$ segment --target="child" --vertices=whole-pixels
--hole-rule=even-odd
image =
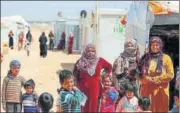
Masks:
[[[59,96],[57,100],[57,112],[81,112],[81,106],[84,106],[85,103],[87,98],[86,97],[79,89],[74,86],[73,75],[72,77],[72,72],[68,70],[62,70],[59,75],[60,83],[62,84],[62,88],[60,92]]]
[[[138,100],[138,106],[136,111],[139,112],[152,112],[148,110],[151,108],[150,107],[150,99],[147,97],[140,97]]]
[[[29,80],[25,83],[24,87],[26,91],[27,92],[23,94],[22,98],[22,102],[24,110],[25,113],[34,112],[39,112],[40,111],[38,107],[38,98],[37,93],[36,95],[34,91],[35,85],[35,84],[33,80],[31,79]]]
[[[26,45],[25,45],[27,53],[27,56],[31,55],[30,54],[30,44],[29,40],[26,40]]]
[[[116,110],[116,112],[134,112],[138,104],[138,100],[136,96],[134,94],[135,90],[134,92],[135,89],[133,85],[133,83],[127,83],[125,87],[126,91],[125,89],[125,96],[123,96],[123,97],[118,104]]]
[[[104,74],[102,77],[102,84],[103,86],[101,94],[100,110],[100,112],[115,112],[115,104],[118,97],[118,93],[114,87],[110,87],[112,86],[112,83],[110,75]]]
[[[54,99],[53,99],[52,95],[46,92],[44,93],[42,93],[39,98],[38,102],[40,107],[42,111],[42,112],[47,113],[49,113],[50,110],[53,106]]]
[[[21,65],[19,61],[17,60],[12,60],[10,63],[10,69],[6,77],[5,77],[3,81],[2,92],[2,101],[3,109],[7,112],[21,112],[22,106],[21,107],[21,102],[22,98],[21,100],[22,94],[21,89],[24,85],[25,81],[24,77],[20,76],[19,73]]]
[[[179,88],[175,88],[174,95],[175,104],[174,105],[170,112],[171,113],[178,113],[180,110],[180,105],[179,107],[180,102],[179,95]]]

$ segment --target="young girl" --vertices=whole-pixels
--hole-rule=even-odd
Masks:
[[[103,86],[101,94],[100,104],[99,108],[100,106],[100,112],[115,112],[115,104],[118,97],[118,93],[114,87],[112,87],[112,81],[110,75],[104,74],[102,77],[102,84]]]
[[[62,70],[59,75],[60,81],[61,84],[62,82],[62,88],[60,92],[59,97],[57,100],[57,112],[81,112],[81,106],[84,106],[86,101],[86,97],[79,89],[74,86],[74,82],[72,74],[72,72],[68,70]]]
[[[43,113],[49,113],[51,108],[53,107],[53,104],[54,100],[51,94],[46,92],[45,92],[41,94],[39,98],[38,103]]]
[[[140,97],[138,100],[138,106],[136,111],[139,112],[152,112],[148,110],[151,108],[150,107],[150,99],[147,97]]]
[[[117,112],[134,112],[135,111],[137,106],[138,106],[138,100],[136,96],[134,94],[135,91],[133,90],[135,89],[133,85],[133,83],[127,83],[125,88],[126,90],[125,91],[125,95],[120,101],[117,106],[116,111]]]
[[[38,97],[36,93],[34,92],[35,84],[33,80],[31,79],[29,80],[25,83],[24,87],[26,91],[27,92],[23,94],[22,98],[22,102],[24,110],[25,113],[35,112],[39,112],[40,110],[38,107]]]
[[[22,101],[21,96],[22,96],[21,93],[21,89],[24,85],[25,81],[24,77],[20,76],[19,73],[21,65],[19,61],[18,60],[14,60],[10,62],[10,69],[7,76],[5,77],[3,81],[2,92],[2,101],[3,109],[7,112],[21,112],[22,107],[21,104],[21,99]]]

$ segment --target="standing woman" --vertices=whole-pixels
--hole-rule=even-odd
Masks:
[[[14,49],[14,41],[13,37],[14,35],[12,30],[11,30],[8,35],[9,39],[9,48]]]
[[[65,48],[66,39],[66,35],[64,31],[61,36],[60,45],[60,50],[64,50]]]
[[[71,32],[69,37],[68,40],[68,54],[72,54],[73,50],[73,42],[74,36],[72,32]]]
[[[54,48],[54,35],[52,31],[50,31],[49,36],[49,50],[53,50]]]
[[[162,49],[163,45],[161,40],[159,37],[155,36],[153,36],[150,41],[149,50],[149,52],[144,55],[141,59],[138,66],[138,71],[140,76],[139,79],[141,83],[141,96],[148,97],[150,97],[151,101],[151,111],[154,112],[168,112],[169,110],[169,82],[173,79],[174,75],[174,71],[172,61],[168,54],[163,54]]]
[[[115,88],[119,91],[119,95],[121,99],[124,96],[125,92],[125,86],[127,82],[130,82],[135,83],[135,86],[137,90],[135,90],[135,95],[138,96],[139,96],[138,88],[139,85],[136,79],[133,75],[133,70],[136,70],[140,55],[139,51],[139,47],[137,43],[134,39],[130,39],[132,40],[127,40],[124,44],[124,50],[120,55],[115,61],[113,65],[113,70],[112,68],[113,74],[113,82],[115,86]]]
[[[47,56],[47,44],[46,46],[47,41],[47,37],[45,36],[45,32],[42,32],[42,34],[39,39],[40,45],[40,56],[44,58],[45,57]]]
[[[87,45],[86,45],[85,49],[80,59],[76,62],[73,72],[73,74],[75,78],[76,84],[77,82],[77,87],[87,96],[88,100],[87,100],[85,105],[82,109],[82,112],[98,112],[98,104],[99,100],[98,100],[100,92],[100,83],[101,71],[103,68],[105,72],[109,74],[110,74],[112,69],[112,65],[102,58],[100,56],[99,59],[96,55],[96,50],[94,45],[90,44],[89,44]]]

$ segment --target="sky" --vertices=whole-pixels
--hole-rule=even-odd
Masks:
[[[62,16],[65,17],[72,17],[79,18],[80,16],[80,12],[81,10],[85,10],[90,13],[91,12],[95,9],[96,1],[1,1],[1,17],[7,16],[20,15],[27,21],[38,21],[40,20],[45,21],[49,21],[58,19],[58,15],[57,17],[58,12],[62,12]],[[99,8],[113,8],[126,9],[128,10],[132,2],[130,1],[98,1],[99,3]]]

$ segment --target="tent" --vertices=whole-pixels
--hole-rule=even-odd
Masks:
[[[1,18],[1,42],[3,43],[7,43],[8,41],[8,34],[10,30],[12,30],[14,34],[15,44],[17,41],[17,39],[20,32],[23,31],[25,33],[27,32],[30,26],[30,24],[25,21],[20,15],[14,15],[16,16],[2,17]]]

